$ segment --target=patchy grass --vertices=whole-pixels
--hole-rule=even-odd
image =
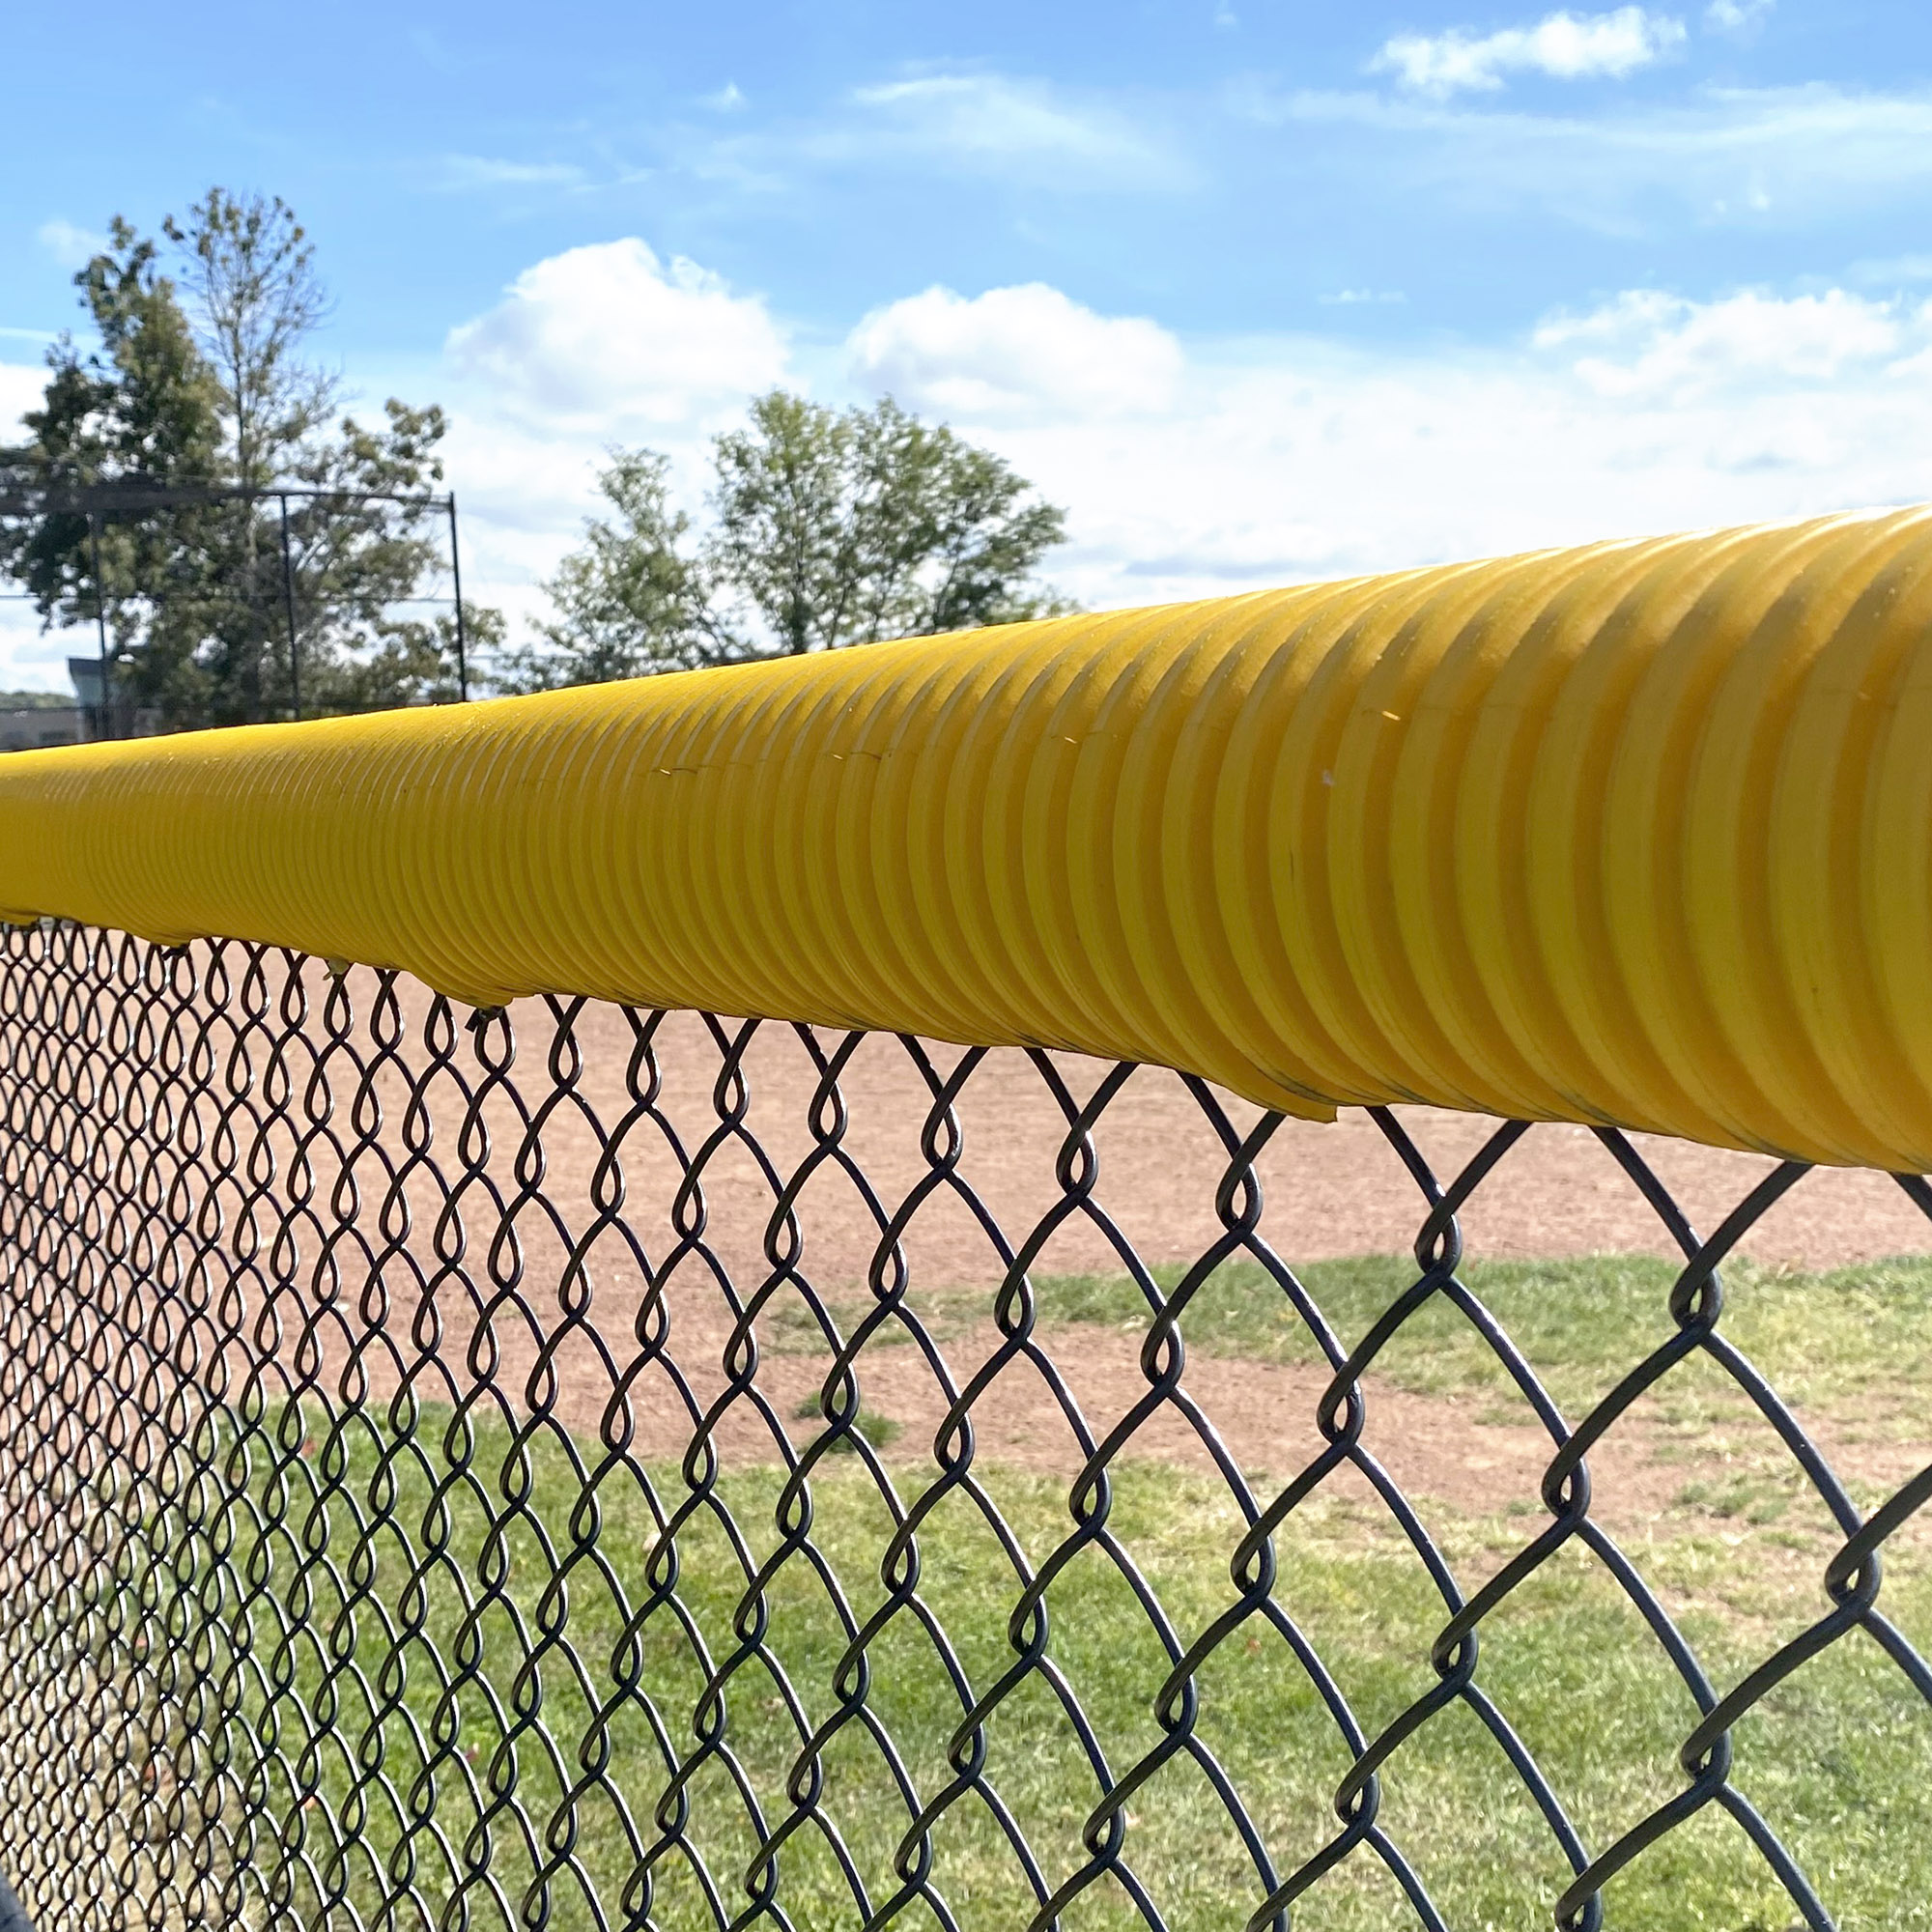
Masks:
[[[1735,1261],[1723,1269],[1722,1335],[1764,1372],[1785,1400],[1799,1407],[1835,1411],[1848,1428],[1871,1439],[1917,1438],[1923,1431],[1924,1390],[1932,1384],[1932,1258],[1913,1257],[1815,1273]],[[1580,1415],[1640,1359],[1675,1333],[1667,1303],[1678,1269],[1654,1256],[1596,1255],[1543,1261],[1471,1261],[1459,1279],[1496,1320],[1565,1410]],[[1191,1293],[1178,1320],[1190,1351],[1281,1364],[1323,1361],[1316,1337],[1276,1280],[1254,1261],[1225,1264]],[[1386,1383],[1426,1396],[1513,1396],[1508,1368],[1462,1309],[1438,1292],[1414,1311],[1377,1355],[1372,1372]],[[1418,1276],[1408,1257],[1371,1256],[1302,1263],[1294,1272],[1344,1349],[1350,1350]],[[1038,1321],[1047,1328],[1097,1326],[1143,1335],[1151,1312],[1141,1288],[1125,1274],[1044,1275],[1033,1283]],[[952,1341],[993,1316],[995,1290],[945,1288],[916,1293],[910,1305],[937,1341]],[[760,1322],[761,1339],[774,1354],[823,1353],[827,1345],[819,1318],[794,1295],[773,1303]],[[1674,1372],[1659,1393],[1673,1418],[1709,1422],[1729,1386],[1693,1367]],[[847,1335],[870,1304],[850,1289],[823,1297],[828,1318]],[[1173,1264],[1150,1271],[1163,1294],[1176,1293],[1188,1270]],[[868,1348],[907,1342],[906,1328],[891,1321],[875,1330]]]
[[[901,1424],[872,1408],[863,1406],[852,1422],[852,1430],[875,1450],[887,1448],[896,1441],[904,1431]],[[793,1419],[813,1421],[822,1425],[828,1420],[821,1398],[815,1395],[803,1399],[793,1409]],[[854,1446],[850,1435],[842,1433],[833,1436],[830,1446],[832,1452],[853,1453]]]
[[[1923,1391],[1932,1384],[1932,1259],[1913,1258],[1814,1274],[1734,1262],[1722,1271],[1726,1296],[1720,1332],[1764,1371],[1785,1399],[1805,1407],[1857,1409],[1876,1426],[1889,1421],[1922,1427]],[[1644,1256],[1586,1256],[1552,1261],[1468,1263],[1460,1279],[1500,1323],[1560,1403],[1576,1415],[1608,1390],[1627,1370],[1676,1332],[1666,1305],[1677,1268]],[[1321,1350],[1281,1287],[1257,1263],[1242,1261],[1224,1265],[1192,1294],[1179,1320],[1187,1347],[1207,1354],[1280,1362],[1318,1362]],[[1416,1309],[1378,1356],[1374,1373],[1398,1386],[1422,1394],[1458,1395],[1505,1390],[1510,1382],[1504,1364],[1462,1310],[1439,1293]],[[1350,1350],[1418,1275],[1406,1257],[1376,1256],[1306,1263],[1295,1272],[1342,1344]],[[1051,1276],[1036,1284],[1040,1317],[1048,1322],[1145,1329],[1150,1307],[1128,1276]],[[1187,1270],[1171,1265],[1151,1271],[1162,1291],[1173,1293]]]

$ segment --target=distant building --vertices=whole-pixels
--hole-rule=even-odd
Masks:
[[[76,705],[60,707],[0,708],[0,753],[81,743],[87,739],[88,713]]]
[[[118,695],[112,706],[103,712],[101,672],[99,658],[80,657],[69,659],[69,673],[74,687],[74,701],[67,701],[56,694],[32,691],[0,691],[0,753],[71,745],[107,738],[146,737],[161,729],[160,712],[151,708],[138,708]]]
[[[157,710],[136,709],[124,694],[117,693],[110,708],[102,705],[102,667],[99,659],[92,656],[69,657],[68,670],[75,692],[82,727],[78,737],[85,741],[151,736],[159,730],[160,721]]]

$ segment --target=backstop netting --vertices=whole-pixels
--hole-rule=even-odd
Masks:
[[[1932,1926],[1931,1422],[1932,514],[1906,513],[1580,551],[414,714],[17,755],[0,777],[0,1868],[37,1932],[71,1927],[1600,1927]]]

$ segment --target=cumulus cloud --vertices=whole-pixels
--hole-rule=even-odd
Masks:
[[[890,392],[909,408],[946,417],[969,416],[979,420],[1034,420],[1153,412],[1169,407],[1183,364],[1179,345],[1169,332],[1145,318],[1104,318],[1047,285],[1037,283],[989,291],[970,299],[940,286],[873,312],[854,330],[848,345],[851,374],[873,392]]]
[[[1409,350],[1306,336],[1181,341],[1145,318],[1100,314],[1049,286],[1035,284],[968,296],[932,288],[863,317],[812,392],[834,403],[886,389],[1002,453],[1069,514],[1070,544],[1049,566],[1056,582],[1094,607],[1138,604],[1599,538],[1905,501],[1924,494],[1922,451],[1932,443],[1932,303],[1837,289],[1795,295],[1749,289],[1704,301],[1647,288],[1525,326],[1516,340],[1486,351]],[[707,439],[772,382],[801,383],[784,327],[760,298],[631,239],[549,258],[517,278],[499,303],[450,334],[442,391],[452,403],[451,475],[465,506],[466,585],[519,613],[533,608],[533,584],[574,542],[607,444],[647,442],[671,454],[679,496],[700,508]],[[22,617],[11,659],[22,681],[55,682],[63,639],[28,644]],[[0,430],[39,393],[43,372],[21,362],[0,364]]]
[[[1746,32],[1757,26],[1775,10],[1776,0],[1712,0],[1705,13],[1706,23],[1714,30],[1734,33]]]
[[[665,264],[640,239],[630,238],[570,250],[538,263],[515,279],[499,305],[449,333],[446,356],[459,379],[487,406],[567,437],[592,434],[602,438],[699,429],[749,395],[783,379],[789,362],[785,336],[761,297],[737,294],[719,276],[679,256]]]
[[[0,598],[0,688],[67,691],[65,659],[69,651],[91,652],[94,647],[91,632],[79,636],[59,630],[43,636],[33,606],[13,596]],[[48,377],[44,365],[0,361],[0,444],[23,435],[22,412],[40,403]],[[34,338],[40,331],[9,328],[0,330],[0,338]],[[0,590],[16,591],[18,586],[0,579]]]
[[[1497,91],[1511,72],[1536,72],[1557,79],[1621,78],[1660,60],[1684,43],[1687,33],[1681,20],[1633,5],[1601,14],[1550,14],[1533,26],[1504,29],[1481,37],[1457,28],[1438,35],[1401,34],[1387,41],[1372,64],[1372,71],[1392,72],[1402,87],[1439,99],[1461,91]]]
[[[792,378],[786,332],[760,296],[735,291],[721,277],[681,257],[665,261],[636,237],[578,248],[542,260],[517,277],[497,305],[448,333],[442,387],[452,416],[445,456],[464,505],[467,581],[518,616],[534,609],[533,581],[551,571],[595,502],[594,475],[611,445],[646,444],[669,454],[681,492],[695,500],[701,490],[704,448],[710,435],[738,418],[751,395]]]
[[[1534,333],[1535,347],[1578,353],[1573,367],[1577,378],[1603,396],[1684,401],[1723,389],[1747,389],[1761,384],[1831,384],[1850,369],[1884,363],[1921,327],[1918,313],[1835,290],[1783,299],[1749,291],[1705,304],[1655,291],[1633,291],[1581,317],[1552,317]]]
[[[0,441],[9,440],[22,432],[21,413],[41,402],[48,377],[43,364],[0,363]],[[30,331],[16,331],[24,336]]]

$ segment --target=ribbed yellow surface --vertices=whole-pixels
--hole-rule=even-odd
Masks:
[[[402,968],[479,1005],[540,989],[914,1032],[968,1042],[1043,1042],[1192,1068],[1256,1099],[1324,1118],[1336,1103],[1409,1098],[1499,1114],[1605,1122],[1841,1163],[1932,1167],[1932,512],[1918,510],[1570,551],[1149,611],[1091,616],[472,706],[13,755],[0,761],[0,905],[177,939],[218,932]]]

